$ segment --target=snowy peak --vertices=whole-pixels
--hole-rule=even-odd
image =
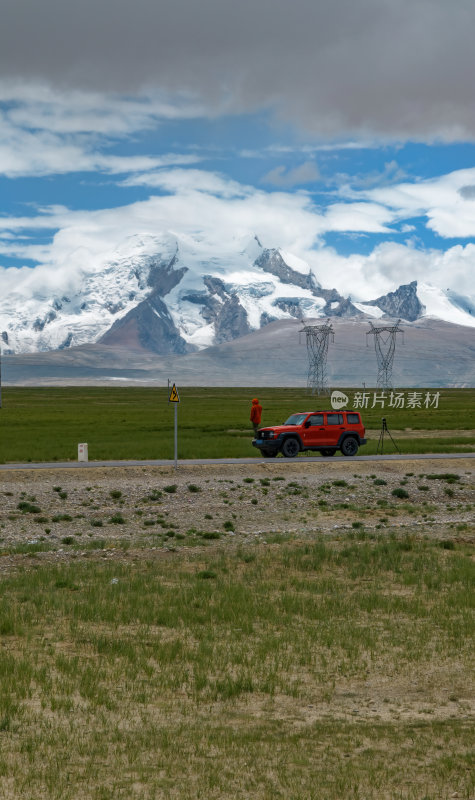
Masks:
[[[439,288],[426,283],[419,284],[415,281],[405,285],[402,285],[396,290],[374,300],[363,303],[355,303],[356,307],[366,315],[377,318],[387,317],[398,318],[410,322],[414,322],[419,319],[428,317],[459,325],[470,327],[475,327],[475,302],[471,299],[454,293],[449,290],[445,291]]]
[[[397,317],[412,322],[419,318],[424,312],[424,306],[420,301],[417,292],[417,280],[408,284],[399,286],[397,290],[389,293],[374,300],[370,301],[369,305],[373,305],[380,309],[387,315],[393,317]]]
[[[159,236],[138,234],[125,240],[109,257],[103,255],[91,264],[88,253],[73,278],[65,279],[61,289],[56,285],[52,291],[41,280],[41,271],[33,270],[0,299],[0,341],[3,351],[16,353],[63,349],[78,345],[97,342],[133,347],[162,354],[183,353],[230,341],[278,320],[327,317],[356,318],[360,316],[400,318],[412,322],[425,315],[475,328],[475,301],[469,298],[414,281],[374,300],[361,303],[343,296],[335,289],[323,288],[314,272],[305,261],[279,248],[264,248],[257,237],[230,239],[223,251],[198,238],[167,232]]]

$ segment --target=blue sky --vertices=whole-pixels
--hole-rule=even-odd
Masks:
[[[364,301],[415,278],[474,297],[475,229],[475,106],[471,31],[475,22],[474,4],[462,0],[454,7],[441,0],[401,0],[391,3],[373,0],[297,1],[291,4],[261,0],[234,5],[225,0],[202,3],[140,0],[132,7],[103,0],[60,8],[51,0],[40,7],[29,0],[21,7],[8,0],[0,47],[0,287],[4,293],[25,280],[26,271],[40,267],[53,285],[67,282],[73,273],[112,254],[126,236],[173,230],[207,239],[219,251],[220,237],[258,235],[265,246],[284,248],[309,262],[323,286],[348,287]]]

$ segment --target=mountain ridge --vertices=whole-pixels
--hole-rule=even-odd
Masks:
[[[2,360],[2,378],[5,385],[29,386],[38,385],[95,385],[166,386],[169,378],[179,386],[294,386],[306,391],[308,360],[305,336],[300,334],[302,326],[299,320],[287,319],[271,323],[240,338],[183,355],[171,354],[159,356],[138,346],[133,349],[118,345],[89,344],[62,350],[4,356]],[[468,328],[425,317],[412,323],[401,323],[405,339],[398,337],[393,366],[393,385],[399,387],[475,387],[475,335],[467,336]],[[366,347],[370,321],[361,317],[335,319],[331,322],[335,332],[334,339],[329,345],[327,360],[328,384],[333,387],[375,387],[377,378],[377,364],[373,343]],[[319,323],[317,318],[309,323]]]
[[[373,300],[361,301],[343,296],[335,289],[322,287],[316,275],[306,262],[278,248],[264,248],[257,236],[247,242],[231,241],[225,252],[215,252],[197,239],[181,237],[168,233],[159,236],[137,235],[126,240],[111,257],[80,275],[65,291],[51,294],[42,285],[22,286],[4,296],[0,304],[0,333],[3,353],[42,352],[95,343],[139,348],[162,355],[185,355],[239,338],[277,321],[308,318],[382,319],[394,316],[410,322],[432,315],[442,320],[475,327],[475,301],[413,281]]]

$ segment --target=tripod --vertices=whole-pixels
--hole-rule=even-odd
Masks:
[[[383,454],[384,442],[384,437],[386,431],[391,440],[398,453],[400,453],[399,449],[396,444],[387,426],[386,418],[382,418],[382,425],[379,439],[377,449],[377,454]]]

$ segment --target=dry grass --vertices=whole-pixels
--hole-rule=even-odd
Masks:
[[[451,465],[458,478],[445,477],[439,463],[423,464],[426,480],[390,463],[378,469],[378,485],[371,465],[294,466],[284,477],[276,465],[205,470],[103,472],[84,474],[10,475],[3,483],[0,625],[0,799],[186,798],[319,799],[473,798],[473,522],[473,476]],[[29,546],[35,515],[27,512],[9,520],[19,502],[37,503],[49,519],[59,509],[74,519],[57,523],[62,533]],[[126,524],[92,528],[88,516],[108,518],[119,511]],[[143,527],[143,518],[159,517],[176,526],[170,539],[159,524]],[[402,480],[411,497],[403,509],[390,493]],[[206,539],[189,531],[193,518],[196,530],[220,530],[220,539]],[[222,523],[234,513],[236,530],[225,533]],[[430,486],[426,493],[416,490],[423,480]],[[266,530],[264,515],[275,514]],[[161,491],[174,482],[176,493]]]

